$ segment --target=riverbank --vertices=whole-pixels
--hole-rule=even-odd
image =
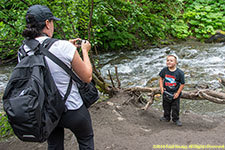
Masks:
[[[95,136],[95,144],[96,150],[137,150],[164,149],[158,147],[163,146],[172,149],[196,149],[201,147],[199,146],[223,146],[225,143],[225,115],[221,117],[213,117],[197,115],[187,111],[180,115],[183,126],[179,127],[176,126],[171,122],[166,123],[158,121],[162,114],[162,112],[157,110],[153,107],[151,107],[146,111],[141,110],[142,104],[133,103],[123,104],[123,102],[131,98],[127,93],[118,93],[117,95],[107,101],[95,104],[94,106],[89,109],[92,117]],[[8,139],[0,141],[0,148],[6,150],[12,150],[16,149],[25,150],[45,150],[47,146],[46,142],[41,144],[37,143],[28,143],[19,141],[15,136]],[[77,143],[70,131],[66,130],[65,139],[65,150],[77,149]]]

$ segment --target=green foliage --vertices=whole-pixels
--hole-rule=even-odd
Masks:
[[[134,0],[129,1],[119,0],[110,0],[108,1],[100,1],[97,3],[95,3],[95,8],[93,18],[93,30],[95,39],[98,46],[102,45],[104,49],[109,49],[111,50],[116,49],[127,48],[131,48],[135,46],[143,46],[143,44],[158,40],[159,39],[165,39],[170,28],[169,24],[172,24],[170,19],[176,19],[180,13],[179,12],[181,6],[181,2],[177,0],[175,1],[170,0],[164,1],[158,1],[144,0],[140,1]]]
[[[79,37],[88,39],[87,38],[87,36],[84,36],[87,34],[87,30],[89,21],[89,5],[88,0],[75,0],[77,1],[71,0],[61,0],[59,1],[51,2],[50,6],[48,6],[52,11],[54,15],[62,19],[59,21],[55,22],[55,32],[54,37],[57,38],[64,39],[66,40]]]
[[[17,35],[21,34],[22,31],[24,27],[24,20],[23,16],[25,15],[25,10],[24,12],[25,7],[21,1],[13,1],[1,0],[0,5],[1,10],[0,15],[0,35],[1,39],[0,48],[0,58],[6,58],[11,56],[15,54],[14,47],[18,47],[18,44],[21,43],[21,38]]]
[[[193,35],[199,39],[209,38],[211,35],[215,34],[215,30],[219,29],[224,30],[225,30],[225,1],[223,0],[216,0],[218,1],[212,0],[196,0],[194,1],[187,1],[185,7],[186,5],[186,9],[183,15],[184,20],[188,23],[190,27],[189,29],[193,34]]]
[[[55,31],[54,38],[66,39],[75,38],[79,36],[79,30],[87,30],[87,25],[89,21],[89,15],[88,0],[79,0],[75,1],[71,0],[58,0],[54,1],[42,0],[36,0],[30,1],[26,0],[22,1],[18,0],[0,0],[0,7],[1,8],[0,15],[0,42],[1,40],[0,47],[0,60],[6,59],[15,56],[19,47],[24,39],[21,34],[25,27],[25,17],[27,9],[32,5],[36,4],[40,4],[48,6],[50,8],[54,15],[62,19],[63,20],[55,23]]]
[[[97,45],[99,51],[100,50],[132,49],[136,47],[141,47],[151,43],[156,43],[160,40],[171,38],[186,39],[191,35],[200,39],[208,38],[210,35],[214,34],[217,29],[225,30],[225,0],[156,0],[107,0],[109,1],[94,0],[94,7],[91,28],[91,43]],[[79,37],[84,39],[88,39],[88,33],[89,19],[91,7],[91,0],[50,0],[35,0],[31,1],[27,0],[0,0],[0,10],[0,60],[6,59],[16,55],[18,47],[21,45],[23,38],[21,34],[25,27],[25,17],[28,7],[35,4],[40,4],[48,6],[56,17],[61,18],[61,21],[55,22],[55,30],[54,37],[67,40],[73,38]]]
[[[121,0],[112,0],[106,1],[94,0],[94,6],[92,24],[92,42],[99,47],[99,49],[109,50],[122,49],[130,49],[135,46],[143,46],[143,44],[155,41],[159,39],[165,39],[170,32],[172,21],[178,18],[180,10],[182,7],[180,0],[153,1],[149,0],[144,0],[140,1],[134,0],[127,1]],[[69,39],[79,37],[86,39],[88,38],[88,29],[91,1],[92,0],[57,0],[53,1],[43,0],[36,0],[30,1],[26,0],[22,1],[16,0],[6,1],[8,0],[2,0],[0,3],[1,10],[0,14],[0,35],[1,33],[0,55],[1,59],[10,57],[16,54],[18,48],[21,44],[23,38],[21,34],[25,27],[25,15],[28,7],[35,4],[40,4],[48,6],[52,11],[54,15],[62,19],[62,21],[55,22],[55,31],[54,38]],[[174,37],[185,37],[181,33],[188,34],[181,30],[179,34]],[[176,29],[172,28],[176,31]]]
[[[127,3],[119,0],[115,0],[117,1],[100,1],[100,2],[96,4],[93,14],[93,25],[92,27],[95,40],[95,44],[104,49],[109,50],[120,49],[123,47],[130,46],[135,38],[133,34],[129,30],[129,25],[127,21],[125,20],[125,16],[128,10],[125,6],[127,6]],[[124,12],[122,15],[120,11]],[[119,9],[122,8],[121,10]]]
[[[10,125],[7,120],[7,117],[4,115],[5,114],[0,112],[0,138],[8,137],[9,136],[13,135],[13,131]]]
[[[191,32],[189,30],[188,32],[189,26],[182,20],[178,20],[173,24],[171,26],[172,31],[171,32],[174,37],[176,37],[180,39],[186,39],[190,34],[191,36]]]

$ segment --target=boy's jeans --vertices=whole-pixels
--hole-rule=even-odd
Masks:
[[[170,101],[166,100],[166,98],[164,95],[163,97],[163,106],[164,112],[164,116],[169,122],[171,119],[171,110],[172,112],[172,121],[177,122],[175,121],[179,120],[180,103],[180,95],[177,99],[173,99],[172,102],[168,102]]]

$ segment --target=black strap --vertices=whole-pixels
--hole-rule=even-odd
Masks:
[[[40,49],[40,50],[43,54],[49,58],[58,65],[62,68],[68,73],[66,74],[69,74],[75,82],[76,82],[81,86],[83,86],[85,83],[77,77],[77,75],[64,63],[58,58],[53,54],[50,52],[49,51]]]
[[[26,56],[27,56],[27,54],[25,50],[24,49],[24,44],[21,46],[20,46],[18,54],[20,55],[18,55],[20,60]]]
[[[41,45],[38,41],[34,39],[29,39],[31,40],[24,40],[23,43],[24,44],[28,46],[31,50],[36,51],[39,47],[39,45]]]
[[[39,46],[40,50],[39,48],[40,52],[43,52],[41,53],[48,57],[53,61],[57,64],[64,69],[64,68],[57,63],[56,63],[57,59],[55,62],[55,59],[56,58],[60,61],[64,64],[64,63],[51,53],[48,51],[50,47],[51,47],[53,43],[57,41],[57,39],[50,38],[46,38],[48,39],[45,39],[43,43],[41,45],[37,40],[33,39],[29,40],[25,40],[24,43],[25,44],[31,49],[35,51],[36,51]],[[67,90],[64,96],[64,101],[66,101],[71,91],[72,87],[72,77],[70,77],[69,86],[68,84]],[[55,58],[52,59],[48,56],[48,52],[49,53],[54,56]]]
[[[52,38],[48,38],[44,40],[42,44],[43,47],[47,49],[45,50],[49,50],[49,48],[53,45],[51,44],[55,44],[53,43],[59,40],[57,39]]]
[[[70,77],[69,85],[68,85],[66,93],[64,96],[64,101],[66,101],[71,91],[72,87],[72,77]]]

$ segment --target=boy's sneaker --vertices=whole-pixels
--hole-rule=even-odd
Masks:
[[[161,121],[165,122],[169,122],[170,121],[165,118],[166,117],[161,117],[160,120]]]
[[[182,123],[178,120],[175,122],[173,123],[178,126],[182,126]]]

